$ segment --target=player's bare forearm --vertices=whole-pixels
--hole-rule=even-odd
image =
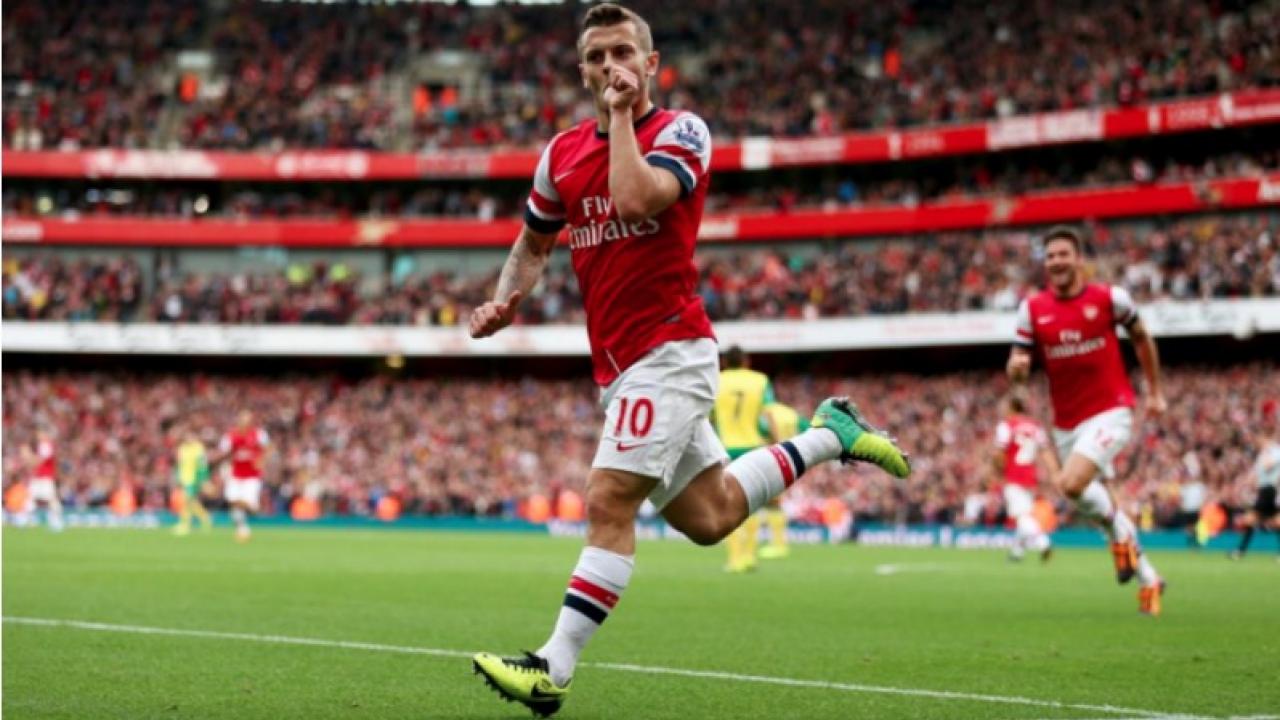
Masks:
[[[555,244],[556,235],[536,232],[526,225],[522,229],[501,272],[495,293],[495,299],[485,303],[473,311],[469,324],[471,337],[478,339],[488,337],[509,325],[514,321],[520,301],[529,293],[542,277]]]
[[[1153,338],[1144,329],[1140,337],[1135,334],[1134,340],[1137,357],[1142,368],[1149,388],[1153,392],[1159,393],[1161,386],[1161,376],[1158,350]]]
[[[542,277],[554,247],[556,235],[538,233],[525,226],[515,242],[500,274],[494,299],[497,303],[505,303],[518,291],[522,296],[528,294]]]
[[[670,172],[653,167],[646,162],[641,154],[633,125],[633,113],[628,110],[613,110],[610,120],[609,138],[610,148],[609,177],[609,190],[619,217],[624,222],[638,222],[662,212],[679,198],[680,189],[678,180]]]
[[[1005,457],[1003,449],[996,449],[991,456],[991,465],[994,475],[997,480],[1003,475],[1005,467]]]
[[[1148,393],[1154,398],[1163,398],[1161,373],[1158,349],[1154,340],[1142,322],[1138,320],[1129,329],[1130,337],[1134,345],[1136,355],[1143,372],[1146,381]]]

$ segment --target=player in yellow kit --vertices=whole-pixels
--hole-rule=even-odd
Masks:
[[[182,495],[179,524],[173,529],[176,535],[186,535],[190,533],[192,514],[196,516],[205,532],[211,528],[211,519],[200,499],[200,490],[209,478],[209,465],[204,445],[191,431],[184,432],[183,441],[177,450],[177,457],[175,473]]]
[[[748,357],[740,347],[732,345],[724,355],[724,366],[720,373],[719,388],[713,411],[713,424],[731,460],[769,443],[769,438],[762,430],[764,408],[775,401],[771,380],[764,374],[750,369]],[[726,543],[729,553],[729,561],[726,570],[732,572],[746,572],[756,567],[756,549],[761,520],[755,515],[750,515],[743,524],[728,536]]]
[[[801,416],[793,408],[775,401],[763,406],[763,419],[772,442],[780,442],[794,437],[809,427],[808,419]],[[786,537],[787,527],[787,517],[781,506],[781,500],[779,496],[768,503],[763,511],[770,530],[770,542],[758,551],[761,559],[780,559],[790,555]]]

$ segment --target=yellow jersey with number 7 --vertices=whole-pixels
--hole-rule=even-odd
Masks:
[[[752,449],[766,444],[769,440],[761,431],[761,414],[765,405],[774,402],[773,390],[769,378],[765,374],[745,368],[732,368],[721,371],[719,392],[715,401],[714,414],[716,430],[722,442],[729,451]]]

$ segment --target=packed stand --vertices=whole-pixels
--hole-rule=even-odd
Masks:
[[[123,0],[83,3],[62,1],[16,0],[3,4],[3,122],[5,147],[27,150],[97,147],[151,147],[166,104],[171,102],[172,87],[162,84],[155,73],[173,52],[200,43],[206,19],[205,3],[189,0]]]
[[[426,325],[462,325],[470,310],[492,297],[500,262],[490,272],[471,275],[421,267],[403,255],[385,276],[365,278],[344,263],[293,264],[281,271],[226,274],[183,272],[168,264],[157,267],[152,284],[143,292],[140,268],[134,260],[66,260],[51,254],[7,258],[4,265],[3,316],[7,319],[78,321],[82,320],[275,324],[282,323]],[[1041,285],[1039,243],[1035,231],[942,232],[929,237],[877,242],[848,242],[799,252],[773,248],[727,253],[708,250],[698,254],[699,292],[713,320],[808,319],[932,311],[1012,310],[1029,291]],[[1125,286],[1139,301],[1280,296],[1280,252],[1276,218],[1265,214],[1186,218],[1164,226],[1121,224],[1093,228],[1095,276]],[[572,270],[559,263],[550,268],[542,284],[521,307],[518,322],[525,324],[580,323],[584,319],[580,294]]]
[[[602,419],[597,390],[588,381],[433,379],[374,377],[352,380],[320,375],[280,377],[22,371],[4,374],[5,485],[24,479],[28,471],[20,451],[42,431],[54,436],[62,492],[71,507],[100,507],[115,489],[126,482],[146,508],[166,508],[175,446],[185,431],[195,432],[212,452],[241,409],[252,410],[272,441],[263,473],[271,499],[266,512],[283,513],[296,496],[318,500],[327,513],[370,515],[381,497],[392,493],[408,514],[511,515],[530,494],[553,495],[562,489],[583,490]],[[871,420],[896,435],[913,456],[914,474],[900,483],[872,468],[826,465],[811,472],[788,493],[786,503],[794,518],[815,519],[825,498],[842,497],[859,522],[998,522],[998,494],[990,463],[1000,397],[1007,385],[1000,370],[927,376],[896,374],[841,379],[783,375],[775,381],[779,399],[807,413],[826,395],[845,394],[864,401]],[[1251,472],[1258,432],[1275,431],[1280,382],[1275,365],[1259,363],[1224,368],[1172,368],[1164,376],[1170,410],[1162,422],[1140,422],[1132,449],[1120,458],[1121,479],[1112,485],[1124,504],[1157,523],[1174,523],[1183,486],[1201,483],[1210,498],[1238,508],[1251,501]]]
[[[101,12],[23,0],[5,5],[6,47],[18,40],[22,53],[5,51],[5,77],[30,75],[31,95],[46,97],[55,110],[6,118],[6,143],[12,147],[129,145],[278,150],[287,147],[410,150],[537,145],[594,111],[577,78],[575,45],[581,5],[399,3],[395,4],[263,2],[240,0],[219,11],[202,4],[128,0]],[[1120,4],[1088,0],[1048,3],[899,0],[877,3],[694,0],[677,4],[636,0],[627,4],[650,20],[665,63],[655,82],[662,104],[698,109],[718,136],[829,134],[848,130],[976,120],[1020,113],[1111,105],[1280,84],[1280,20],[1274,3],[1147,0]],[[175,121],[149,137],[146,120],[174,93],[108,93],[99,103],[128,121],[91,123],[89,132],[79,131],[76,112],[86,112],[78,87],[61,76],[86,63],[106,63],[70,41],[80,28],[89,39],[115,38],[100,55],[127,61],[131,69],[164,66],[165,53],[180,48],[209,50],[217,63],[216,79],[176,104]],[[442,50],[476,65],[466,85],[414,81],[419,62]],[[138,27],[151,28],[137,48],[129,46]],[[47,57],[38,50],[48,45],[64,49]]]
[[[1026,294],[1042,285],[1040,247],[1037,231],[1001,231],[937,233],[925,239],[898,240],[872,244],[844,243],[808,257],[776,250],[701,257],[701,295],[715,319],[816,318],[933,311],[1012,310]],[[1096,277],[1127,287],[1138,301],[1273,296],[1280,294],[1280,244],[1275,217],[1242,215],[1182,219],[1163,227],[1124,224],[1094,226],[1091,255]]]
[[[1280,21],[1275,3],[1206,4],[1187,0],[1110,3],[1081,0],[1036,3],[890,2],[851,8],[845,3],[832,0],[814,3],[764,3],[729,12],[727,2],[691,3],[701,30],[714,37],[702,79],[674,82],[671,97],[688,98],[722,136],[827,134],[844,130],[978,120],[1034,112],[1129,104],[1158,99],[1280,84]]]

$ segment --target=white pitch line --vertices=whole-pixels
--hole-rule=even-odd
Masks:
[[[938,699],[1022,705],[1067,710],[1084,710],[1120,716],[1167,720],[1175,718],[1190,720],[1193,716],[1114,706],[1063,702],[1021,697],[858,684],[712,671],[603,662],[583,662],[583,666],[610,670],[794,687],[801,687],[859,693],[897,695]],[[73,620],[5,616],[2,621],[12,624],[149,635],[231,640],[275,644],[332,648],[456,658],[471,657],[474,653],[465,651],[314,638],[202,630],[125,625]]]
[[[886,563],[875,566],[873,573],[882,576],[886,576],[903,573],[941,572],[947,568],[943,565],[931,563]]]
[[[1137,717],[1117,717],[1114,715],[1108,715],[1105,717],[1037,717],[1037,720],[1153,720],[1148,715],[1141,715]],[[1188,717],[1184,715],[1161,715],[1160,720],[1168,720],[1172,717]]]

